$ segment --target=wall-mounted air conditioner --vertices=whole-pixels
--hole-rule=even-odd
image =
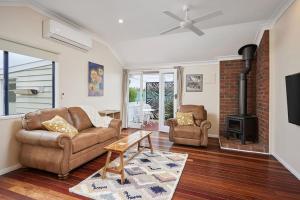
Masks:
[[[47,20],[43,21],[43,37],[49,39],[53,40],[78,48],[82,49],[86,51],[87,51],[92,48],[92,41],[91,37],[87,34],[79,30],[77,30],[66,25],[65,25],[53,20]]]

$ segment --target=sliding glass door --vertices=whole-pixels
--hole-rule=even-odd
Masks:
[[[133,128],[140,128],[145,130],[158,131],[163,131],[167,132],[168,128],[166,125],[166,119],[173,118],[176,111],[176,100],[175,98],[177,89],[176,78],[176,70],[170,69],[171,70],[147,71],[129,73],[128,104],[128,127]]]

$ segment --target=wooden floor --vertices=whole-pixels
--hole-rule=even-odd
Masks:
[[[218,140],[216,139],[210,139],[208,148],[204,148],[174,145],[168,140],[166,133],[153,133],[152,138],[153,144],[156,149],[160,149],[169,150],[175,152],[187,152],[189,157],[173,198],[177,200],[210,199],[218,200],[225,199],[235,200],[239,199],[290,200],[288,199],[300,200],[300,182],[277,161],[271,156],[260,155],[232,152],[220,150]],[[0,177],[0,199],[40,199],[44,200],[49,199],[53,200],[58,199],[87,199],[82,197],[68,192],[68,188],[74,186],[100,168],[103,167],[106,155],[103,155],[71,172],[70,177],[66,180],[58,180],[54,174],[32,169],[23,168]],[[124,130],[123,135],[129,134],[134,130]]]

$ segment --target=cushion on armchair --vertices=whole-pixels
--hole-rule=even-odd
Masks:
[[[176,117],[178,125],[183,126],[192,126],[194,125],[194,121],[193,114],[192,112],[184,113],[186,112],[177,112],[176,115]]]

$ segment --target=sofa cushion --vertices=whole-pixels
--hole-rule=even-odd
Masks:
[[[116,129],[112,128],[88,128],[90,129],[86,129],[80,132],[83,133],[93,133],[97,134],[97,141],[98,143],[102,143],[113,138],[114,136],[115,138],[117,134]]]
[[[68,110],[71,116],[73,123],[74,127],[79,131],[80,131],[93,127],[93,126],[87,114],[79,107],[69,107]]]
[[[79,134],[75,136],[72,140],[72,152],[75,153],[79,152],[80,151],[90,147],[98,143],[98,136],[97,134],[92,132],[88,132],[84,133],[80,132]]]
[[[24,129],[29,130],[46,130],[46,129],[42,124],[42,122],[49,120],[50,120],[57,115],[61,117],[67,121],[69,123],[73,125],[70,114],[69,113],[67,108],[53,108],[49,109],[46,109],[40,110],[33,112],[27,113],[24,117],[22,121],[22,125]]]
[[[197,126],[176,126],[174,129],[174,137],[182,138],[193,139],[198,139],[199,141],[201,133],[201,128]]]
[[[78,130],[70,124],[64,119],[61,117],[57,115],[55,117],[50,120],[42,122],[42,125],[46,127],[47,129],[47,130],[55,132],[65,133],[66,134],[72,138],[78,134]]]

